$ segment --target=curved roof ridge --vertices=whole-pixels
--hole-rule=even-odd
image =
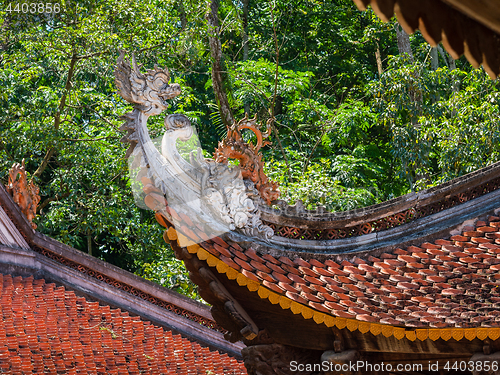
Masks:
[[[500,161],[489,166],[434,187],[416,193],[412,193],[375,205],[360,209],[337,213],[327,213],[304,210],[302,205],[288,206],[282,205],[280,209],[261,207],[263,223],[270,226],[275,232],[274,242],[279,243],[301,241],[304,246],[310,241],[311,246],[318,245],[320,241],[324,241],[349,238],[382,232],[398,227],[466,203],[500,189]]]

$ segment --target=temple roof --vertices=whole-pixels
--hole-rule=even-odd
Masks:
[[[487,327],[500,327],[500,232],[500,218],[494,214],[500,212],[497,180],[499,165],[497,164],[431,190],[441,207],[409,221],[403,220],[396,228],[399,234],[390,246],[370,234],[354,234],[348,252],[335,250],[335,243],[346,239],[329,240],[330,252],[313,252],[307,245],[307,240],[297,239],[292,249],[286,247],[283,241],[250,241],[243,236],[233,233],[212,238],[207,237],[200,226],[194,225],[186,215],[178,214],[170,206],[167,211],[176,221],[175,229],[163,215],[157,215],[159,222],[168,228],[166,237],[176,246],[184,248],[224,278],[223,283],[233,283],[245,287],[263,300],[320,325],[333,326],[388,336],[425,339],[451,337],[452,329],[455,338],[485,338],[491,333],[491,339],[500,336],[500,328],[487,331]],[[451,205],[443,205],[437,195],[454,189],[460,192],[462,199]],[[401,204],[401,199],[390,204],[367,211],[370,218],[378,210],[394,214],[394,207]],[[413,232],[410,240],[404,236],[405,231]],[[483,176],[471,184],[471,176]],[[443,194],[443,199],[449,199],[453,194]],[[433,194],[421,194],[429,200]],[[459,185],[467,185],[467,189],[459,189]],[[301,241],[306,247],[300,250]]]
[[[277,258],[270,254],[256,253],[251,246],[245,249],[233,242],[216,238],[188,246],[188,251],[213,264],[222,273],[274,304],[279,303],[282,308],[291,308],[306,318],[314,317],[317,322],[333,322],[332,317],[354,319],[360,322],[374,322],[398,326],[417,327],[461,327],[500,326],[500,273],[500,217],[490,216],[487,221],[476,221],[474,225],[466,225],[460,233],[447,238],[401,248],[375,256],[355,255],[347,259],[306,260],[301,257],[290,258],[283,256]]]
[[[224,330],[214,322],[207,306],[69,247],[35,231],[4,188],[0,185],[0,372],[27,373],[87,371],[91,373],[154,373],[204,374],[209,373],[247,374],[240,357],[241,343],[232,344],[224,340]]]
[[[126,311],[90,301],[61,286],[59,287],[42,279],[15,277],[0,274],[0,373],[44,373],[147,374],[206,374],[212,372],[218,374],[246,374],[243,363],[226,355],[209,349],[144,320],[137,316],[133,317]]]

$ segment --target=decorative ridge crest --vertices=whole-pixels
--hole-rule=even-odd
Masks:
[[[265,134],[257,126],[256,116],[250,120],[245,113],[245,117],[237,123],[233,124],[228,130],[226,138],[220,142],[214,153],[214,158],[216,162],[227,164],[228,159],[235,159],[239,160],[243,178],[253,182],[261,197],[268,206],[279,198],[280,193],[276,182],[269,180],[263,169],[262,153],[258,152],[263,147],[272,143],[264,140],[269,137],[271,130],[270,123],[271,119],[267,121]],[[241,130],[248,129],[254,133],[257,139],[256,145],[243,141]]]
[[[360,236],[385,230],[406,224],[417,219],[443,211],[500,189],[500,162],[489,166],[434,187],[415,193],[411,193],[380,204],[346,212],[327,213],[320,207],[316,210],[306,210],[300,200],[293,207],[281,200],[277,202],[279,209],[261,207],[263,223],[271,227],[275,232],[276,236],[305,240],[329,240]]]
[[[39,188],[34,184],[33,180],[27,180],[27,176],[25,168],[25,160],[23,159],[21,164],[15,162],[9,171],[8,183],[6,186],[7,190],[12,197],[14,201],[20,208],[30,223],[32,228],[36,230],[37,225],[32,222],[36,215],[37,206],[40,201]]]

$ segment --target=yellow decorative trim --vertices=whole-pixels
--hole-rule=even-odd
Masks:
[[[471,341],[476,338],[476,329],[474,328],[466,328],[468,329],[464,329],[464,335],[467,340]]]
[[[267,288],[261,287],[258,290],[258,294],[261,299],[269,298],[270,292]]]
[[[403,328],[398,327],[394,327],[394,331],[393,333],[394,337],[398,339],[399,340],[405,337],[405,329]]]
[[[347,323],[347,319],[343,318],[335,318],[336,322],[336,327],[340,329],[344,329],[346,327]]]
[[[441,330],[439,329],[429,329],[429,338],[433,341],[435,341],[441,337]]]
[[[428,329],[417,329],[416,332],[416,336],[420,341],[424,341],[425,340],[428,338]]]
[[[291,306],[291,300],[284,296],[280,296],[279,304],[282,309],[289,309]]]
[[[197,254],[198,258],[201,260],[207,260],[207,259],[209,255],[209,253],[205,250],[200,248],[200,249]],[[242,276],[244,277],[243,274]]]
[[[335,324],[335,318],[333,316],[324,314],[325,316],[324,321],[323,323],[328,327],[333,327]]]
[[[173,228],[175,227],[170,227],[166,232],[169,240],[173,241],[177,240],[177,231]]]
[[[209,254],[207,260],[207,264],[211,267],[216,267],[219,262],[218,263],[218,258],[217,258],[211,254]]]
[[[247,284],[248,279],[242,274],[240,273],[239,272],[237,278],[236,276],[236,280],[238,284],[238,285],[242,286],[246,286]]]
[[[488,336],[488,332],[487,328],[480,327],[482,328],[476,328],[476,337],[481,340],[485,340]]]
[[[259,289],[260,285],[258,282],[249,279],[248,283],[247,284],[247,288],[251,291],[255,291]]]
[[[232,280],[236,279],[239,273],[234,269],[230,267],[229,267],[227,271],[226,270],[226,274],[228,278],[228,279]]]
[[[382,333],[385,337],[389,337],[393,335],[394,331],[394,327],[389,325],[387,325],[382,327]]]
[[[440,330],[441,332],[441,338],[446,341],[448,341],[452,336],[452,329],[446,328],[444,328]]]
[[[229,267],[226,263],[222,262],[217,262],[216,268],[219,273],[226,273]]]
[[[367,333],[370,329],[371,324],[368,322],[360,322],[358,326],[358,330],[362,333]]]
[[[500,336],[500,331],[497,327],[497,329],[491,329],[491,327],[488,331],[488,334],[489,338],[493,340],[497,340]]]
[[[320,313],[315,311],[313,316],[313,320],[318,324],[320,324],[324,322],[325,318],[325,314]]]
[[[375,336],[376,336],[382,333],[382,326],[379,324],[371,324],[370,327],[370,332]]]
[[[313,319],[316,324],[324,324],[328,327],[335,326],[340,329],[346,328],[351,331],[359,330],[363,334],[369,332],[374,335],[381,334],[386,337],[394,336],[398,340],[405,338],[411,341],[419,340],[423,341],[429,339],[433,341],[440,339],[447,341],[451,339],[458,341],[465,338],[470,341],[476,338],[483,340],[487,338],[494,340],[500,339],[500,328],[487,328],[483,327],[477,328],[458,328],[454,327],[444,328],[407,329],[386,324],[365,322],[346,318],[336,317],[329,314],[314,310],[287,297],[274,292],[257,282],[247,277],[208,252],[171,227],[165,232],[168,239],[172,241],[176,240],[180,246],[187,247],[188,252],[197,255],[200,260],[206,260],[209,266],[216,268],[219,273],[224,274],[231,280],[235,280],[241,286],[245,286],[252,292],[256,291],[260,298],[267,299],[274,305],[278,304],[284,310],[289,309],[295,314],[300,314],[306,319]]]
[[[407,339],[411,341],[415,341],[417,337],[415,331],[406,331],[405,334]]]
[[[301,312],[302,316],[306,319],[310,319],[312,318],[314,313],[312,309],[305,307],[303,307]]]
[[[453,328],[455,329],[452,329],[452,334],[451,336],[457,341],[461,340],[464,336],[464,329],[457,328]]]
[[[348,330],[353,331],[357,329],[359,324],[360,323],[356,320],[352,319],[348,319],[347,322],[346,326]]]
[[[273,304],[277,304],[281,302],[281,296],[276,293],[272,292],[271,291],[268,298],[272,305]]]
[[[187,246],[187,249],[189,253],[194,254],[198,253],[198,251],[199,247],[194,245],[189,245],[191,246]]]
[[[291,309],[292,313],[297,314],[299,314],[302,310],[302,305],[294,301],[292,301],[291,304]]]

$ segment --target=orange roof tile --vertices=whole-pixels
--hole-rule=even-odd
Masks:
[[[155,374],[206,374],[211,372],[215,374],[247,374],[242,362],[216,351],[212,351],[171,332],[135,317],[131,317],[127,312],[101,305],[97,302],[91,302],[62,287],[57,287],[40,279],[13,277],[0,274],[0,373],[11,374],[65,373],[72,374],[138,374],[142,373]]]

